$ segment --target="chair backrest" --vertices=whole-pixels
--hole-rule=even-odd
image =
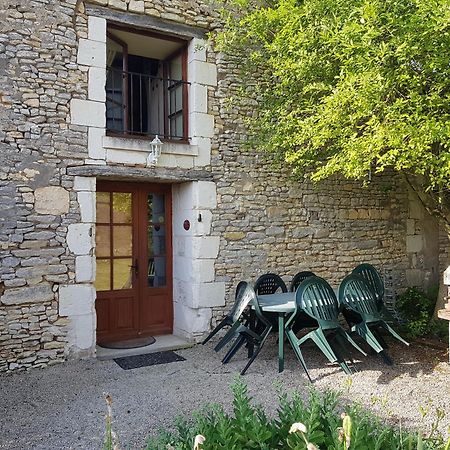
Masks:
[[[256,302],[256,296],[255,292],[249,282],[241,281],[238,285],[236,289],[236,293],[235,302],[229,314],[228,315],[234,322],[238,320],[248,305],[252,302]]]
[[[384,292],[384,284],[382,279],[378,271],[370,264],[365,263],[357,266],[352,272],[353,273],[362,276],[373,290],[375,294],[378,305],[381,306],[383,302]]]
[[[374,291],[367,282],[360,274],[352,273],[344,278],[339,287],[339,301],[343,307],[358,312],[363,318],[363,320],[370,319],[375,319],[379,317],[379,310],[376,297]]]
[[[299,308],[318,321],[320,326],[338,326],[338,322],[337,318],[339,313],[339,305],[332,287],[322,278],[315,276],[310,276],[301,283],[296,292],[296,298],[297,308]]]
[[[281,277],[277,275],[272,273],[268,273],[263,275],[259,277],[255,283],[254,288],[255,292],[259,295],[266,295],[273,294],[280,290],[283,292],[287,292],[287,288],[284,282]]]
[[[295,292],[300,284],[306,279],[310,277],[315,275],[313,272],[309,271],[301,271],[296,274],[293,278],[291,282],[290,289],[291,292]]]

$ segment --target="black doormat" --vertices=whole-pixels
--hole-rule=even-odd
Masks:
[[[123,369],[126,370],[160,364],[165,364],[180,361],[185,361],[186,359],[172,351],[164,351],[160,352],[117,358],[113,360]]]

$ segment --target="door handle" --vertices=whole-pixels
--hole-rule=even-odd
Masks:
[[[135,264],[130,266],[134,271],[136,276],[138,276],[139,271],[138,260],[139,259],[135,259]]]

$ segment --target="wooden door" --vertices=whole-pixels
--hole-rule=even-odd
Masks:
[[[97,267],[95,284],[97,291],[96,309],[97,313],[97,340],[98,344],[153,335],[168,334],[172,332],[173,313],[172,294],[171,191],[169,185],[152,185],[133,183],[103,182],[99,181],[97,185],[96,261]]]

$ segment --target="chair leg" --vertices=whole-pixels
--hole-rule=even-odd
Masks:
[[[394,364],[392,359],[389,354],[388,354],[386,350],[381,351],[379,354],[383,360],[387,365],[391,366]]]
[[[236,321],[227,332],[225,335],[214,348],[215,351],[218,352],[234,338],[236,334],[238,329],[241,325],[240,321]]]
[[[368,324],[363,323],[359,323],[352,328],[352,331],[356,331],[375,351],[377,353],[379,353],[384,350],[372,332],[367,325]]]
[[[361,348],[353,339],[345,330],[342,330],[342,333],[346,340],[355,348],[361,353],[365,356],[367,356],[367,353],[362,350]]]
[[[272,328],[272,326],[269,327],[265,329],[262,335],[262,338],[252,356],[249,360],[244,368],[241,372],[241,375],[244,375],[257,356],[261,350],[266,340],[269,335]]]
[[[220,322],[210,334],[206,337],[202,343],[202,345],[204,345],[213,337],[225,326],[230,324],[227,319],[227,317]]]
[[[289,342],[295,353],[297,357],[310,382],[312,382],[312,380],[306,366],[297,338],[292,330],[286,330],[286,334]]]
[[[322,329],[318,329],[311,332],[311,338],[331,363],[336,363],[338,359],[337,357],[331,348],[324,334]]]
[[[406,341],[396,332],[385,322],[383,320],[382,324],[383,328],[385,328],[390,334],[403,343],[408,346],[411,345]]]
[[[346,353],[345,343],[343,346],[343,340],[338,331],[334,333],[333,339],[327,340],[328,344],[337,357],[337,362],[341,368],[346,374],[351,375],[352,371],[345,360],[344,356]]]
[[[245,337],[241,335],[236,339],[236,340],[228,351],[227,353],[222,360],[223,365],[224,364],[228,363],[231,359],[237,352],[242,346],[246,341]]]
[[[384,349],[390,348],[389,347],[389,346],[381,334],[379,328],[381,328],[383,327],[381,323],[380,323],[376,325],[378,326],[372,327],[370,327],[373,334],[383,348]]]

